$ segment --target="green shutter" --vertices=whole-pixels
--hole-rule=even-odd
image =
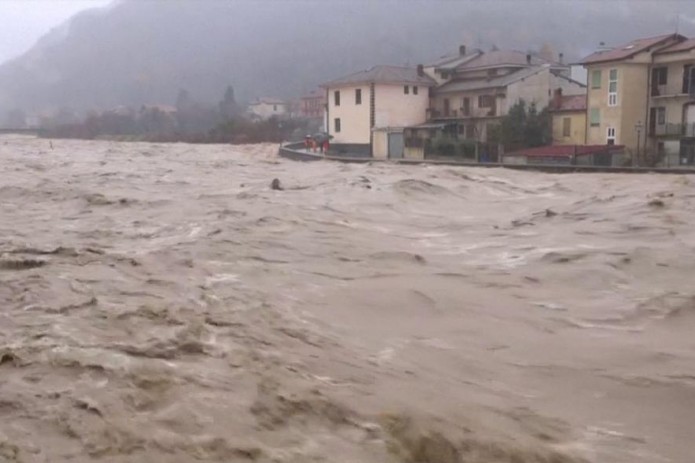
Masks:
[[[592,75],[591,84],[592,89],[596,89],[601,88],[601,71],[599,70],[594,70],[596,71],[592,71]]]
[[[600,109],[598,108],[591,108],[590,111],[590,125],[593,126],[599,126],[600,124]]]

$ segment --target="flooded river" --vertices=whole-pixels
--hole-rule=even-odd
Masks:
[[[3,136],[0,145],[0,462],[172,462],[211,461],[397,463],[692,463],[695,414],[695,177],[676,175],[549,174],[496,169],[294,162],[276,158],[277,146],[207,146],[65,141]],[[284,190],[269,188],[276,177]]]

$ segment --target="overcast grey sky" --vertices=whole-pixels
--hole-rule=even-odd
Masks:
[[[88,8],[105,6],[112,0],[0,0],[0,17],[2,21],[0,28],[0,63],[17,56],[28,50],[41,36],[73,15]]]

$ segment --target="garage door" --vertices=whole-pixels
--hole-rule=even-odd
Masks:
[[[404,136],[402,132],[398,133],[388,133],[388,148],[389,158],[403,158],[404,144]]]

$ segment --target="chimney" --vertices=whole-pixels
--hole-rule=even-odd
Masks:
[[[530,66],[532,58],[531,54],[527,54],[526,57],[527,64],[529,64]]]
[[[425,73],[424,72],[424,67],[422,64],[418,64],[417,67],[417,72],[418,76],[423,77],[424,77]]]
[[[465,56],[466,54],[466,45],[460,45],[459,48],[459,55],[461,56]]]
[[[551,105],[552,109],[560,109],[562,101],[562,88],[558,88],[554,90],[553,99]]]
[[[558,60],[559,58],[559,64],[564,64],[564,53],[560,52],[559,55]]]

